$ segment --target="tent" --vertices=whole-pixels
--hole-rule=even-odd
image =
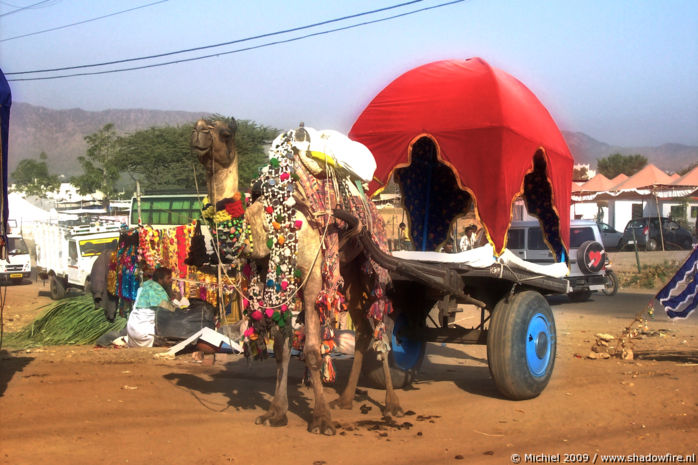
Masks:
[[[683,176],[673,182],[673,185],[690,186],[698,186],[698,165],[691,170]]]
[[[433,197],[440,186],[454,184],[457,188],[446,192],[441,198],[444,202],[456,195],[459,204],[466,197],[474,202],[476,212],[497,254],[501,253],[506,244],[507,232],[512,218],[512,203],[522,194],[530,212],[536,213],[543,225],[546,238],[559,259],[564,257],[569,238],[569,210],[573,160],[565,141],[549,113],[532,92],[514,77],[490,65],[480,57],[464,60],[447,60],[430,63],[407,71],[382,90],[361,113],[349,133],[349,137],[364,144],[372,151],[377,163],[374,179],[369,185],[369,193],[373,194],[383,189],[395,171],[402,180],[401,189],[412,183],[425,190],[414,199],[425,204],[412,208],[408,194],[403,193],[405,205],[410,214],[410,232],[415,243],[425,251],[443,239],[443,226],[438,224],[434,211],[447,210],[446,214],[463,214],[455,206],[438,204]],[[422,163],[413,175],[400,171],[418,161],[425,138],[435,147],[435,163]],[[452,173],[453,181],[446,176],[434,180],[435,169],[444,166]]]
[[[9,85],[1,69],[0,70],[0,139],[1,171],[0,182],[1,186],[0,193],[0,258],[5,258],[6,252],[4,244],[6,244],[8,229],[8,188],[8,146],[9,126],[10,110],[12,99]]]
[[[655,164],[648,164],[639,171],[621,183],[614,186],[613,190],[619,191],[633,189],[645,188],[660,185],[669,185],[673,183],[674,179],[654,165]]]
[[[599,173],[582,185],[577,191],[587,191],[596,192],[601,191],[608,190],[614,186],[614,182],[608,179],[607,177],[600,173]]]
[[[13,192],[8,195],[8,208],[12,213],[10,217],[16,221],[18,226],[38,222],[47,222],[56,217],[52,216],[51,212],[44,210],[34,205],[25,198],[21,193]]]

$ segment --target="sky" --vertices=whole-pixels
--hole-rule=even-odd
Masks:
[[[282,129],[295,128],[301,120],[311,127],[347,132],[370,100],[399,75],[417,66],[439,60],[479,57],[519,79],[536,94],[562,129],[583,132],[600,141],[619,146],[655,146],[670,142],[698,146],[698,1],[534,0],[466,0],[445,6],[449,0],[423,0],[389,10],[301,30],[218,47],[142,61],[50,73],[6,75],[12,73],[91,64],[142,57],[239,40],[398,5],[409,0],[236,1],[138,0],[0,0],[0,66],[8,80],[117,69],[214,54],[211,58],[132,71],[49,80],[10,81],[14,101],[57,109],[80,108],[91,111],[138,108],[218,113]],[[226,53],[432,7],[403,17],[292,41],[233,53]]]

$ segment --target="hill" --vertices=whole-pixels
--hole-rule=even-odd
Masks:
[[[596,167],[597,160],[614,153],[620,153],[625,155],[640,154],[646,157],[649,162],[668,172],[675,172],[698,160],[698,147],[669,143],[653,147],[629,147],[613,146],[594,139],[586,134],[579,132],[561,131],[577,163],[590,164],[592,168]]]
[[[55,110],[20,102],[14,102],[12,107],[9,142],[10,146],[9,173],[13,172],[19,161],[25,158],[37,158],[43,150],[47,155],[51,172],[69,176],[81,173],[77,157],[84,154],[86,150],[85,136],[95,132],[108,123],[113,123],[118,133],[127,133],[156,126],[191,124],[199,118],[211,114],[202,112],[164,111],[142,109],[124,110],[86,111],[81,109]],[[681,169],[698,160],[698,147],[667,143],[656,147],[618,147],[601,142],[581,132],[561,131],[577,163],[589,163],[595,169],[597,160],[616,152],[624,154],[642,154],[652,163],[665,170],[671,172]]]
[[[81,109],[55,110],[14,101],[11,108],[8,169],[11,174],[21,159],[37,158],[42,151],[47,154],[50,172],[69,176],[81,173],[77,158],[85,154],[87,147],[84,137],[98,130],[108,123],[113,123],[118,133],[128,133],[154,126],[160,126],[190,124],[203,116],[211,115],[204,112],[161,111],[141,109],[125,110],[86,111]]]

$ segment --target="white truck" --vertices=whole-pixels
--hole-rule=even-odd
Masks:
[[[21,284],[24,278],[29,278],[31,274],[31,260],[28,248],[21,235],[10,233],[7,237],[7,259],[0,259],[0,281],[5,282],[11,281],[16,284]]]
[[[70,227],[58,224],[44,224],[36,227],[34,233],[36,248],[38,274],[41,279],[49,279],[51,298],[55,300],[63,298],[69,288],[86,289],[89,284],[89,276],[93,265],[98,256],[105,250],[111,248],[116,249],[120,232],[120,226],[116,224],[97,224]]]

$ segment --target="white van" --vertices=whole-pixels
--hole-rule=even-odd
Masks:
[[[7,237],[7,260],[0,260],[0,281],[6,282],[9,281],[18,284],[22,282],[24,278],[29,278],[31,274],[31,260],[28,248],[22,236],[18,234],[9,234]]]
[[[569,298],[573,301],[581,301],[588,300],[592,292],[603,290],[606,279],[604,270],[606,255],[597,223],[591,220],[572,220],[570,226],[570,239],[569,262],[570,272],[566,278],[570,285]],[[539,221],[513,221],[509,230],[507,248],[525,260],[535,263],[554,263],[554,258],[552,253],[544,241]]]

